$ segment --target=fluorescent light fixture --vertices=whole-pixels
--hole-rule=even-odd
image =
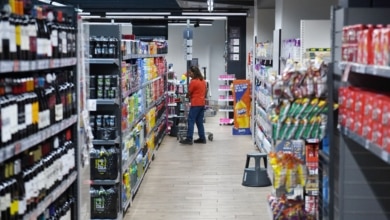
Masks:
[[[97,15],[81,15],[81,18],[88,19],[97,18],[101,18],[101,16]]]
[[[187,26],[187,23],[168,23],[168,26]],[[199,26],[212,26],[212,24],[199,24]],[[190,24],[190,26],[194,26],[194,24]]]
[[[212,13],[198,12],[183,12],[182,15],[186,16],[190,15],[189,16],[193,15],[191,16],[247,16],[247,13],[237,12],[239,13],[229,12],[224,13],[220,12],[221,13],[216,12]]]
[[[164,16],[107,16],[104,18],[117,19],[164,19]]]
[[[171,15],[171,13],[169,12],[106,12],[106,15]]]
[[[47,3],[45,4],[50,4],[51,1],[49,0],[37,0],[40,2]]]
[[[79,12],[78,14],[81,16],[86,16],[91,15],[90,12]]]
[[[61,6],[62,7],[63,6],[67,6],[63,4],[58,2],[53,1],[52,0],[51,5],[57,6]]]
[[[227,17],[225,16],[168,16],[168,19],[191,19],[208,20],[227,20]]]

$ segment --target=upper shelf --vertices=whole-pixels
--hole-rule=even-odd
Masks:
[[[88,61],[90,64],[114,64],[119,65],[119,59],[117,58],[92,58],[88,59]]]
[[[371,152],[375,155],[380,158],[387,163],[390,164],[390,159],[389,152],[388,152],[384,149],[376,144],[360,136],[347,128],[341,126],[339,127],[341,132],[341,133],[348,137],[366,149]]]
[[[349,65],[350,67],[350,71],[352,72],[377,76],[388,78],[390,78],[390,67],[381,66],[367,65],[357,63],[349,62],[342,62],[338,65],[341,70],[345,70]]]
[[[45,59],[30,61],[21,61],[17,60],[13,61],[3,61],[5,60],[0,61],[0,73],[21,72],[50,69],[67,67],[70,66],[76,65],[77,61],[77,58],[72,57],[72,58],[50,59]]]
[[[135,59],[142,58],[152,58],[159,57],[163,57],[167,54],[131,54],[129,55],[123,56],[123,60]]]
[[[48,139],[53,136],[69,127],[77,122],[77,115],[73,115],[73,116],[58,123],[54,124],[47,128],[43,129],[37,133],[36,133],[25,138],[15,142],[2,148],[0,148],[0,163],[22,152],[27,150]]]

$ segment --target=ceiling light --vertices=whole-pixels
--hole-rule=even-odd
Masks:
[[[214,9],[214,0],[207,0],[208,10],[210,12],[212,12]]]
[[[63,7],[63,6],[67,6],[63,4],[58,2],[53,1],[52,0],[51,5]]]
[[[225,16],[168,16],[168,19],[192,19],[209,20],[227,20],[227,17]]]
[[[192,16],[190,15],[197,16],[247,16],[247,13],[237,12],[238,13],[230,12],[231,13],[227,12],[225,13],[219,12],[221,13],[216,12],[210,13],[192,12],[184,12],[181,14],[186,16],[188,15]]]
[[[78,14],[81,16],[86,16],[90,15],[90,12],[79,12]]]
[[[169,12],[106,12],[106,15],[171,15],[171,13]]]
[[[187,23],[168,23],[168,26],[187,26]],[[212,24],[206,23],[202,24],[201,22],[199,25],[200,26],[212,26]],[[190,24],[190,26],[194,26],[194,24]]]
[[[102,17],[98,15],[81,15],[81,18],[85,19],[100,18]]]
[[[106,16],[106,18],[115,19],[164,19],[164,16]]]

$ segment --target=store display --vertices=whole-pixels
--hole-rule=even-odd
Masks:
[[[90,191],[91,199],[91,218],[94,219],[116,219],[118,215],[119,208],[118,207],[119,201],[118,194],[118,190],[116,186],[102,186],[98,187],[92,186]]]
[[[387,66],[390,64],[389,55],[390,30],[389,25],[377,24],[379,25],[367,24],[355,24],[357,25],[345,26],[343,29],[343,33],[342,38],[343,42],[342,49],[342,61],[354,62],[362,64],[369,65]]]
[[[270,206],[271,209],[272,219],[279,220],[294,220],[299,219],[310,220],[314,220],[317,218],[316,217],[307,212],[304,207],[305,202],[301,199],[294,200],[290,200],[285,197],[280,197],[269,196],[268,198],[268,202]]]
[[[138,40],[129,40],[127,35],[121,36],[121,24],[108,25],[92,23],[88,25],[90,35],[90,56],[89,63],[91,71],[90,84],[90,99],[96,99],[96,110],[91,112],[90,123],[94,133],[93,147],[90,152],[91,162],[91,177],[92,181],[91,192],[91,217],[99,219],[110,218],[121,218],[122,213],[129,207],[151,161],[156,148],[156,137],[162,138],[165,130],[156,131],[166,119],[166,108],[162,108],[165,104],[165,86],[166,63],[163,53],[167,43],[160,41],[145,42]],[[118,36],[110,35],[118,32]]]
[[[219,75],[218,80],[223,81],[223,85],[219,85],[219,91],[223,93],[223,95],[219,95],[218,100],[218,105],[221,106],[225,106],[220,108],[217,110],[224,112],[224,117],[220,118],[219,123],[221,125],[232,125],[234,120],[233,121],[234,114],[233,101],[234,101],[232,93],[233,92],[232,87],[232,83],[234,79],[235,81],[235,75],[233,74],[221,74],[223,75]]]
[[[59,8],[51,6],[40,6],[18,0],[12,0],[0,3],[1,8],[0,23],[0,110],[1,120],[0,137],[0,219],[8,220],[15,219],[42,219],[57,218],[70,219],[71,212],[76,213],[75,199],[77,194],[71,189],[77,185],[78,172],[76,154],[77,139],[75,135],[77,119],[77,75],[75,71],[76,57],[76,38],[73,7]],[[60,29],[68,40],[66,45],[68,49],[59,54],[58,33]]]

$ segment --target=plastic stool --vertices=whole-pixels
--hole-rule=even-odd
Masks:
[[[271,182],[268,176],[266,168],[267,168],[267,154],[263,153],[249,153],[251,154],[247,154],[246,164],[244,172],[242,185],[252,187],[261,187],[270,186]],[[254,157],[255,163],[255,167],[249,167],[250,159]],[[260,168],[261,158],[263,158],[264,166],[264,168]]]

